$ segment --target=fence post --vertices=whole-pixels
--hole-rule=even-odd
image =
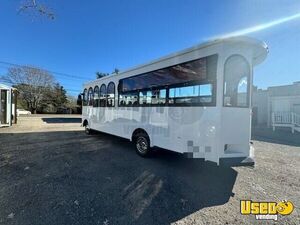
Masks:
[[[273,111],[271,115],[272,119],[272,126],[274,132],[275,130],[275,125],[274,127],[275,120],[275,116]]]
[[[291,120],[292,128],[292,132],[294,135],[294,131],[295,129],[294,130],[295,126],[295,115],[292,111],[291,114]]]

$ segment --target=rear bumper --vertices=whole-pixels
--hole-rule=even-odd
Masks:
[[[254,167],[255,163],[254,158],[252,157],[234,157],[230,158],[220,158],[219,160],[220,166],[230,166],[228,167],[235,166],[249,166]]]

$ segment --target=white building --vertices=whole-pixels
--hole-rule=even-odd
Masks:
[[[292,131],[300,131],[300,80],[290,85],[287,85],[270,87],[266,90],[259,89],[253,92],[253,125],[265,125],[273,127],[274,131],[278,127],[291,127]]]
[[[17,93],[16,89],[3,84],[0,84],[0,127],[9,126],[10,126],[17,121],[16,115],[16,103],[17,99],[16,97]]]

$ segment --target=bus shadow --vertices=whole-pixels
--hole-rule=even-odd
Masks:
[[[85,135],[83,131],[67,131],[62,132],[46,132],[1,134],[0,140],[9,144],[0,150],[1,168],[0,182],[3,186],[0,195],[5,196],[0,207],[0,218],[5,218],[12,212],[17,213],[14,219],[15,223],[33,224],[42,217],[45,224],[68,224],[73,222],[80,224],[102,224],[107,221],[111,224],[170,224],[204,208],[225,204],[233,194],[232,190],[238,173],[231,168],[221,168],[209,163],[205,163],[201,160],[190,159],[184,158],[181,154],[159,149],[149,158],[141,158],[134,151],[132,144],[126,140],[102,133],[97,133],[93,135]],[[8,160],[5,155],[9,154]],[[18,214],[21,210],[23,214]],[[16,188],[8,188],[12,186]]]
[[[50,123],[81,123],[81,118],[68,118],[60,117],[62,118],[57,117],[59,118],[42,118],[43,122]]]

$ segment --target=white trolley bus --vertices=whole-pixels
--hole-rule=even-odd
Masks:
[[[254,66],[260,63],[266,58],[268,51],[266,44],[248,37],[234,37],[236,38],[221,39],[198,45],[114,75],[110,75],[84,84],[82,122],[88,134],[91,130],[95,130],[129,139],[135,143],[137,153],[142,156],[147,156],[151,151],[152,146],[183,153],[192,158],[202,158],[219,164],[242,165],[254,163],[250,141],[251,135],[251,110],[252,74]]]

